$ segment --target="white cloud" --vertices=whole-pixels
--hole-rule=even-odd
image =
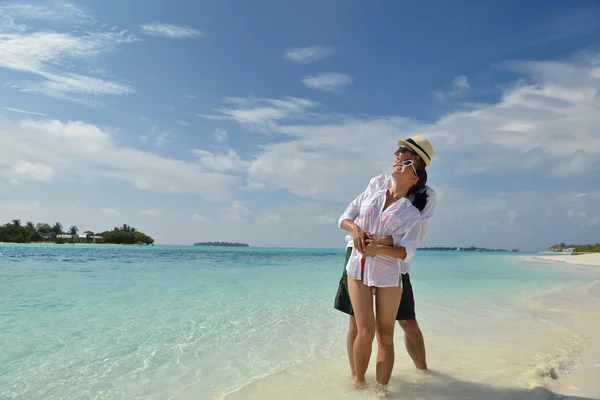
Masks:
[[[159,148],[165,146],[172,142],[167,138],[172,134],[169,132],[163,132],[159,134],[154,138],[155,147]]]
[[[317,61],[328,57],[333,54],[334,50],[334,46],[316,45],[317,46],[312,46],[293,48],[287,50],[284,54],[284,58],[289,61],[295,63],[308,63]]]
[[[0,67],[17,71],[32,75],[36,79],[12,84],[13,88],[24,91],[40,93],[55,98],[96,106],[103,103],[97,100],[84,98],[86,96],[119,95],[131,93],[135,90],[130,85],[73,72],[73,68],[83,63],[88,63],[103,54],[114,50],[118,45],[136,42],[138,38],[125,32],[104,31],[89,32],[79,35],[74,32],[63,33],[55,31],[29,31],[29,27],[16,21],[45,20],[55,23],[62,21],[70,21],[77,24],[93,22],[93,19],[78,8],[68,3],[53,3],[52,7],[18,4],[11,4],[0,6],[0,57]]]
[[[38,92],[56,98],[75,101],[79,98],[70,96],[72,94],[97,95],[118,95],[131,93],[135,90],[128,85],[73,73],[62,72],[57,73],[49,71],[72,59],[84,59],[95,56],[116,44],[133,41],[123,34],[92,34],[82,37],[75,37],[70,34],[48,33],[31,33],[33,34],[0,35],[0,67],[11,69],[36,75],[44,79],[33,81],[26,81],[15,86],[24,91]]]
[[[240,220],[250,222],[254,222],[254,217],[252,213],[245,205],[238,201],[233,201],[230,208],[225,209],[225,217],[231,219],[236,220]]]
[[[195,28],[184,26],[165,23],[149,23],[140,26],[141,30],[148,35],[168,38],[173,39],[186,39],[204,37],[205,33]]]
[[[454,78],[451,87],[451,94],[457,94],[460,92],[470,89],[470,85],[466,76],[465,75],[461,75]]]
[[[27,82],[21,85],[21,89],[38,92],[53,97],[61,99],[72,100],[68,94],[79,94],[96,96],[107,95],[112,95],[116,96],[133,93],[135,89],[128,85],[107,81],[97,78],[75,74],[70,74],[58,75],[46,73],[39,73],[48,80],[41,82]]]
[[[164,131],[160,130],[157,126],[153,126],[147,134],[143,134],[138,136],[139,141],[143,143],[147,143],[151,141],[155,148],[161,148],[166,146],[172,142],[169,138],[173,134],[168,131]]]
[[[142,215],[153,216],[159,216],[162,214],[160,210],[156,209],[146,209],[141,212]]]
[[[261,213],[257,215],[256,219],[256,223],[260,225],[261,224],[273,224],[281,222],[282,220],[281,214],[278,212],[264,212],[266,213]]]
[[[42,182],[47,182],[53,179],[55,174],[54,170],[50,166],[39,163],[34,163],[27,161],[21,160],[14,165],[11,170],[11,175],[17,178],[26,180]]]
[[[271,129],[275,127],[275,121],[282,120],[300,118],[304,118],[306,110],[316,107],[317,103],[306,99],[291,97],[287,97],[283,99],[257,98],[249,98],[231,97],[224,100],[228,106],[218,109],[219,115],[202,115],[204,118],[230,120],[249,127],[263,129],[267,128]]]
[[[317,224],[322,225],[330,226],[334,226],[338,220],[340,216],[340,213],[329,212],[329,213],[320,214],[315,216],[314,218]]]
[[[308,87],[312,89],[328,91],[337,91],[346,86],[352,83],[352,79],[349,75],[342,73],[322,73],[313,76],[309,76],[302,79],[302,83]]]
[[[95,22],[93,17],[89,15],[73,4],[65,2],[54,2],[51,7],[39,4],[7,3],[0,4],[0,32],[24,32],[28,27],[16,21],[48,21],[57,24],[80,25],[91,24]]]
[[[236,171],[240,171],[247,170],[250,164],[248,161],[242,160],[238,154],[233,149],[229,149],[227,153],[221,155],[212,153],[204,150],[194,149],[193,152],[198,158],[198,163],[202,166],[210,170],[221,172]]]
[[[78,121],[40,120],[26,119],[16,123],[0,117],[0,174],[4,170],[8,173],[17,162],[24,160],[36,160],[35,163],[51,166],[57,177],[73,181],[108,180],[128,183],[141,190],[153,191],[165,193],[184,193],[193,194],[210,201],[229,199],[231,189],[239,183],[240,178],[205,170],[199,164],[161,156],[117,144],[112,130]]]
[[[119,210],[108,208],[104,208],[99,211],[102,213],[108,215],[120,215],[120,214]]]
[[[34,115],[41,116],[47,116],[47,114],[36,112],[30,111],[14,108],[7,107],[3,107],[3,109],[9,111],[22,114]]]
[[[192,129],[194,128],[194,126],[187,122],[182,120],[178,120],[177,123],[182,126]]]
[[[207,222],[208,220],[207,218],[200,214],[193,214],[191,217],[191,221],[196,222]]]
[[[448,97],[455,97],[464,93],[469,90],[471,86],[466,76],[465,75],[461,75],[454,78],[448,90],[446,91],[438,90],[434,91],[434,95],[438,100],[442,100]]]
[[[227,132],[223,130],[217,129],[216,131],[215,129],[214,135],[215,141],[219,142],[220,143],[224,143],[227,141],[228,137]]]

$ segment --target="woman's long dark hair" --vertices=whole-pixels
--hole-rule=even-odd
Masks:
[[[410,197],[411,193],[414,197],[412,203],[421,213],[427,204],[428,194],[424,188],[427,182],[427,173],[424,166],[422,161],[419,162],[415,164],[416,168],[417,175],[419,179],[417,183],[409,190],[408,194]]]

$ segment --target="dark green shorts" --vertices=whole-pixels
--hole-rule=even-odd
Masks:
[[[416,320],[414,296],[410,279],[409,274],[402,274],[402,282],[403,290],[400,305],[397,313],[396,320]],[[352,251],[352,247],[348,247],[342,276],[340,280],[337,293],[335,297],[334,308],[349,315],[354,315],[347,284],[347,276],[345,268]]]

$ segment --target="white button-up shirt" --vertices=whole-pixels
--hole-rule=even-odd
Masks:
[[[421,213],[421,227],[420,238],[416,246],[418,248],[423,240],[427,232],[435,210],[436,202],[436,194],[433,189],[426,185],[423,190],[427,192],[428,197],[426,206]],[[393,181],[392,175],[380,175],[371,179],[365,191],[370,191],[386,189],[390,188]],[[398,259],[401,273],[405,274],[410,272],[410,265],[408,260]],[[341,229],[341,221],[351,215],[353,220],[358,214],[358,210],[354,209],[352,210],[346,209],[350,212],[346,216],[346,212],[339,220],[338,223]],[[393,244],[395,247],[400,245],[401,236],[392,234]],[[345,238],[347,242],[347,247],[353,247],[353,239],[351,234],[347,234]],[[412,195],[408,197],[410,201],[413,199]]]
[[[410,260],[416,252],[417,245],[421,238],[421,214],[417,208],[413,206],[410,200],[406,198],[399,199],[384,210],[387,189],[374,189],[368,188],[353,200],[339,219],[339,225],[345,219],[353,220],[359,227],[374,234],[383,236],[392,235],[399,241],[397,245],[406,248],[406,261]],[[366,285],[372,287],[395,287],[400,285],[400,266],[397,259],[386,255],[377,255],[373,257],[365,257],[364,274],[362,272],[362,262],[363,256],[354,248],[346,266],[347,275],[357,280],[361,280]]]

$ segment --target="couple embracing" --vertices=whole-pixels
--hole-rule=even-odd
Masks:
[[[435,193],[427,184],[427,174],[425,168],[430,165],[434,152],[428,140],[419,135],[399,141],[391,174],[382,175],[372,178],[365,190],[349,204],[339,220],[339,228],[349,232],[345,265],[333,306],[350,316],[347,344],[348,355],[355,386],[366,386],[365,377],[371,355],[372,344],[376,335],[378,346],[376,365],[376,382],[384,387],[388,384],[394,366],[394,328],[396,319],[404,332],[405,346],[416,367],[421,370],[427,370],[423,337],[416,320],[414,298],[409,274],[410,268],[409,263],[425,235],[435,208]]]

